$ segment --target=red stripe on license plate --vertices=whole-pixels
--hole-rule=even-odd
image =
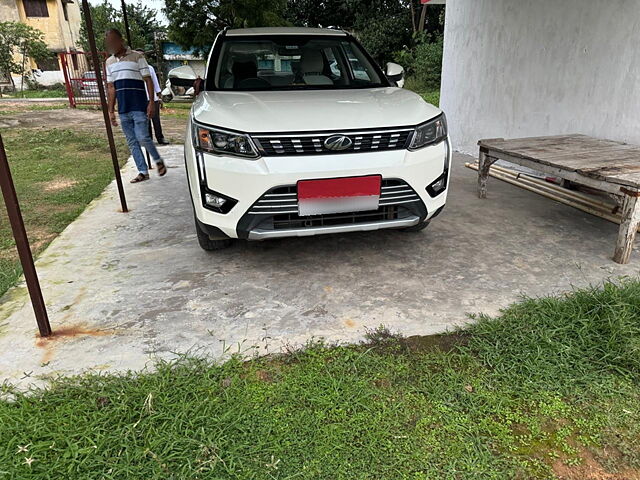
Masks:
[[[381,175],[372,175],[374,176],[353,177],[329,179],[311,180],[302,180],[297,183],[298,200],[312,199],[335,198],[370,196],[379,196],[381,191]]]

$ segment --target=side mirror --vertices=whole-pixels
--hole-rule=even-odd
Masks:
[[[396,85],[401,88],[404,86],[404,69],[401,65],[394,63],[390,62],[386,64],[386,76],[391,82],[395,82]]]

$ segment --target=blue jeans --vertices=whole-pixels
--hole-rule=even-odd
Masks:
[[[130,111],[132,112],[120,113],[119,115],[121,126],[127,141],[131,153],[133,157],[139,173],[148,174],[148,168],[142,151],[141,146],[147,150],[153,159],[155,163],[162,163],[162,160],[153,142],[149,132],[149,121],[145,112],[139,111]]]

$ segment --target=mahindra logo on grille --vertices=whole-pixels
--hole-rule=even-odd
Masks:
[[[324,147],[329,150],[338,151],[345,150],[352,146],[353,142],[349,137],[341,135],[334,135],[327,138],[324,142]]]

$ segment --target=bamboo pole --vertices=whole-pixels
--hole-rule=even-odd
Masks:
[[[574,192],[553,185],[547,182],[535,182],[526,177],[519,177],[501,173],[503,172],[494,172],[498,175],[507,177],[520,182],[524,185],[539,189],[555,196],[561,197],[571,202],[575,202],[587,205],[587,206],[611,213],[615,212],[616,205],[612,204],[608,204],[595,200],[572,194]]]
[[[532,184],[538,185],[545,188],[550,188],[560,194],[569,195],[586,203],[592,204],[595,206],[600,206],[612,210],[618,205],[612,202],[606,202],[580,192],[573,190],[568,190],[557,185],[527,174],[506,168],[498,166],[494,164],[490,167],[499,173],[503,173]]]
[[[536,182],[523,181],[523,177],[510,172],[508,173],[501,172],[492,166],[489,172],[490,176],[501,180],[558,202],[567,205],[617,224],[621,224],[621,216],[613,213],[607,204],[596,202],[596,205],[587,203],[583,197],[574,194],[578,193],[570,190],[566,190],[552,184],[546,185],[541,185]],[[466,167],[477,171],[478,167],[477,163],[465,163]],[[503,168],[497,167],[501,170],[508,170]],[[530,176],[527,180],[531,180]]]

